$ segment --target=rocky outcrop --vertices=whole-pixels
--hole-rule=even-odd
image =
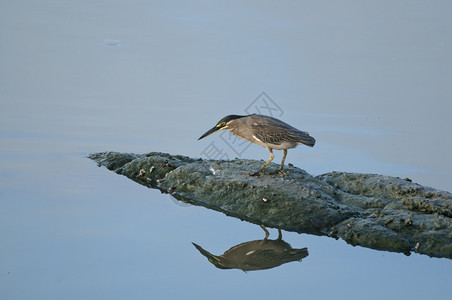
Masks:
[[[432,256],[452,258],[452,194],[414,183],[410,180],[380,175],[333,172],[314,177],[303,170],[290,165],[285,168],[286,174],[269,173],[258,176],[250,176],[246,174],[260,168],[262,161],[238,159],[227,161],[219,161],[196,159],[183,156],[156,152],[145,154],[137,154],[109,152],[88,155],[100,166],[104,166],[139,183],[171,195],[181,201],[210,208],[255,224],[292,231],[340,238],[351,244],[382,250],[408,253],[414,251]],[[278,165],[270,164],[267,169],[277,169]]]

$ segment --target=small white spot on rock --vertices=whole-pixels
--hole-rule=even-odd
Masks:
[[[210,166],[209,171],[212,171],[210,172],[214,175],[216,175],[216,171],[211,167]]]

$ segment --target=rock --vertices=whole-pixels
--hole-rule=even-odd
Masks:
[[[181,201],[210,208],[255,224],[297,232],[341,238],[348,243],[380,250],[409,253],[416,248],[416,252],[438,257],[452,258],[452,194],[414,183],[409,180],[382,175],[333,172],[314,177],[303,170],[290,165],[285,167],[286,175],[281,174],[250,176],[246,174],[258,169],[262,165],[261,161],[236,159],[228,161],[203,160],[157,152],[145,154],[133,154],[110,152],[102,152],[88,155],[96,162],[143,185],[160,190],[171,195]],[[277,164],[270,164],[267,168],[278,169]]]

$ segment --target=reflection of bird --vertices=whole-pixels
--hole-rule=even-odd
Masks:
[[[274,158],[273,149],[278,150],[284,150],[280,171],[282,171],[287,153],[287,149],[294,148],[299,144],[303,144],[312,147],[315,143],[315,139],[306,132],[297,129],[275,118],[257,114],[247,115],[248,116],[230,115],[223,118],[211,129],[202,135],[199,140],[217,131],[224,129],[228,129],[231,133],[252,143],[265,147],[270,152],[270,156],[267,162],[256,172],[251,175],[256,175],[266,167]]]
[[[270,269],[288,262],[295,261],[299,261],[308,256],[308,252],[307,248],[298,249],[294,249],[287,243],[282,240],[281,232],[279,230],[279,235],[277,240],[267,240],[268,232],[264,229],[267,233],[265,238],[266,239],[246,242],[233,247],[220,256],[213,255],[198,245],[194,243],[193,244],[208,260],[218,268],[223,269],[239,269],[244,271]]]

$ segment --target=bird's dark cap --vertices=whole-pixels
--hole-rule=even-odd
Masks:
[[[244,115],[229,115],[227,116],[226,116],[220,120],[217,124],[217,125],[222,123],[224,122],[226,123],[232,120],[238,119],[243,117],[247,117]]]

